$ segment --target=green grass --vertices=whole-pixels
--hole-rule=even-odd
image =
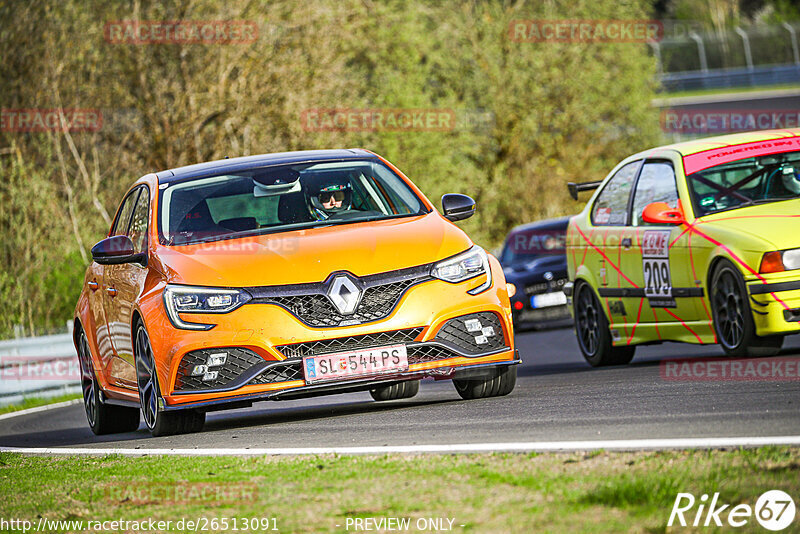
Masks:
[[[151,519],[177,521],[182,518],[275,517],[280,532],[345,532],[346,518],[410,517],[413,526],[419,518],[452,518],[455,532],[663,532],[677,492],[699,494],[719,492],[721,502],[754,504],[761,492],[779,488],[796,497],[800,492],[800,448],[769,447],[749,450],[648,452],[644,453],[437,455],[188,458],[184,457],[34,457],[0,453],[0,518],[98,520],[117,519],[134,520]],[[193,488],[204,488],[206,492],[185,496]],[[741,531],[757,530],[754,523]]]
[[[50,404],[82,398],[80,393],[71,393],[47,398],[33,397],[24,399],[21,403],[2,406],[0,406],[0,414],[3,414],[26,409]]]

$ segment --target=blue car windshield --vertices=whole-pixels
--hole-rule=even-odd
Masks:
[[[428,213],[426,207],[405,181],[380,162],[373,160],[308,163],[263,167],[229,174],[185,180],[172,183],[160,191],[158,224],[160,241],[167,245],[178,245],[340,224],[347,224]]]
[[[500,256],[500,262],[505,266],[523,263],[527,263],[543,256],[561,255],[565,254],[566,236],[566,229],[533,229],[516,231],[509,235]]]

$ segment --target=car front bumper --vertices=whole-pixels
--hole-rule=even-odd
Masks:
[[[757,335],[762,336],[798,333],[800,329],[800,277],[797,271],[788,271],[790,272],[763,275],[763,280],[747,280],[748,291]]]
[[[373,388],[380,384],[427,377],[442,378],[455,378],[465,369],[519,363],[514,344],[510,306],[499,266],[493,261],[494,286],[479,295],[469,295],[467,291],[480,284],[483,277],[456,284],[435,280],[424,281],[409,288],[388,317],[379,321],[343,327],[313,328],[299,320],[284,307],[268,304],[247,304],[227,314],[181,314],[183,320],[216,324],[212,329],[204,331],[183,330],[172,327],[162,306],[151,311],[146,322],[150,331],[161,331],[162,335],[150,334],[165,409],[221,406],[256,400],[277,400]],[[307,385],[301,368],[284,380],[255,383],[250,380],[274,367],[303,362],[297,354],[289,354],[286,348],[373,335],[377,336],[398,331],[412,332],[415,336],[405,342],[410,354],[414,351],[448,350],[449,354],[409,362],[408,371],[360,379]],[[253,370],[235,384],[193,391],[178,387],[181,364],[187,354],[198,351],[238,348],[257,354],[262,368]],[[497,317],[497,336],[502,335],[503,343],[488,350],[464,350],[437,337],[445,324],[453,319],[476,313],[490,313]],[[331,349],[314,355],[339,351]],[[369,348],[387,344],[378,342]]]

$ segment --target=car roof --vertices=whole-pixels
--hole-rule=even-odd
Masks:
[[[566,229],[569,223],[571,216],[566,216],[564,217],[549,219],[528,223],[516,226],[509,231],[508,235],[509,235],[523,231],[536,230],[553,230]]]
[[[266,166],[310,162],[358,160],[368,158],[378,158],[375,154],[367,150],[361,149],[331,149],[327,150],[311,150],[275,153],[224,159],[169,169],[155,173],[160,184],[192,178],[196,178],[221,174]]]
[[[691,140],[661,146],[652,148],[635,155],[635,156],[644,157],[655,151],[666,150],[672,150],[677,152],[682,156],[686,156],[713,149],[734,146],[753,142],[766,141],[796,137],[800,136],[800,128],[793,128],[789,129],[779,129],[744,132]]]

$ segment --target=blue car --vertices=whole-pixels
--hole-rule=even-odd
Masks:
[[[507,237],[499,258],[507,281],[516,285],[517,292],[511,299],[515,329],[525,326],[554,326],[558,323],[571,321],[563,286],[568,280],[565,248],[566,242],[566,231],[570,217],[565,217],[526,224],[513,228]]]

